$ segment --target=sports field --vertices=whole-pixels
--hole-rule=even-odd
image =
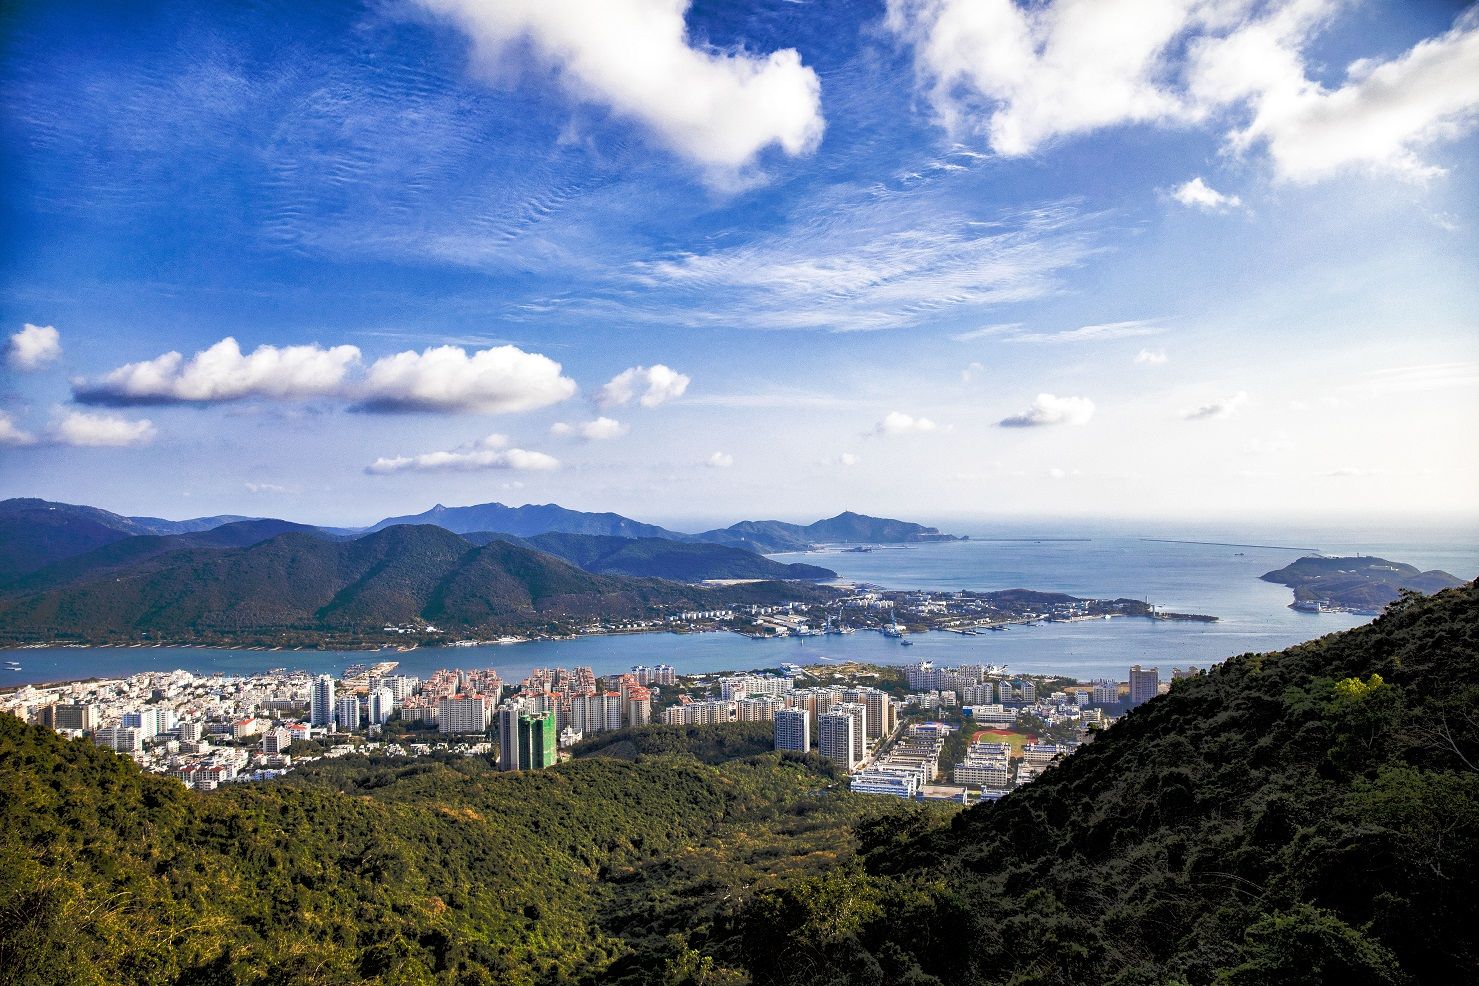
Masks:
[[[1038,742],[1038,736],[1007,729],[987,729],[977,731],[972,738],[972,742],[978,742],[1007,743],[1011,745],[1011,756],[1016,757],[1021,757],[1023,744]]]

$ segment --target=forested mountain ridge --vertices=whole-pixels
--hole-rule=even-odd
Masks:
[[[834,900],[814,887],[766,891],[747,907],[742,949],[756,984],[814,984],[818,982],[1206,984],[1249,986],[1271,983],[1445,984],[1466,981],[1479,960],[1479,731],[1479,589],[1472,583],[1429,598],[1407,595],[1372,624],[1275,653],[1237,656],[1142,706],[1037,781],[1000,801],[963,812],[947,829],[916,839],[889,839],[850,880],[851,920],[819,944],[814,929],[839,926]],[[793,960],[803,952],[836,975],[808,975]]]
[[[593,574],[548,553],[500,540],[477,545],[436,525],[404,525],[350,540],[337,540],[317,530],[291,530],[241,548],[194,542],[224,538],[217,531],[167,538],[131,538],[55,564],[0,593],[0,639],[18,641],[75,639],[89,642],[138,640],[269,640],[279,632],[330,634],[377,632],[387,624],[431,624],[448,631],[500,633],[546,627],[558,621],[662,616],[678,608],[715,608],[731,601],[773,602],[778,594],[800,599],[825,590],[764,582],[714,590],[657,579]],[[247,528],[284,522],[247,522]]]

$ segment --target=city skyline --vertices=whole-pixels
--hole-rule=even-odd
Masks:
[[[1479,466],[1452,451],[1479,440],[1479,334],[1474,323],[1479,18],[1451,4],[1228,3],[884,4],[500,4],[408,2],[322,9],[270,4],[244,11],[161,3],[143,17],[88,3],[22,10],[3,67],[7,248],[0,277],[0,491],[173,517],[234,513],[353,525],[442,504],[552,502],[652,521],[818,518],[846,509],[908,518],[1124,516],[1474,519]]]

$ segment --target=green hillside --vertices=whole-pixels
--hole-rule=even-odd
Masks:
[[[15,986],[57,983],[542,983],[697,982],[684,971],[713,965],[687,944],[728,921],[738,895],[794,876],[823,873],[854,855],[853,824],[884,811],[912,819],[919,810],[837,793],[817,798],[835,780],[824,763],[769,755],[704,763],[668,741],[666,754],[627,760],[596,756],[535,773],[497,774],[482,760],[374,762],[349,758],[303,768],[284,781],[197,793],[165,778],[142,774],[125,758],[0,715],[0,978]]]
[[[1479,742],[1479,588],[1472,584],[1430,598],[1408,597],[1371,625],[1272,654],[1239,656],[1147,703],[1034,784],[992,805],[970,809],[936,835],[895,843],[870,855],[865,874],[840,875],[832,895],[813,887],[764,893],[749,907],[739,951],[759,984],[838,982],[1129,984],[1455,983],[1471,979],[1479,953]],[[818,939],[813,929],[838,921],[828,910],[845,887],[853,914],[844,931]]]

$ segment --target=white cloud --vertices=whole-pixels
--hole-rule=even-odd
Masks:
[[[1235,413],[1248,399],[1248,393],[1240,391],[1220,400],[1201,405],[1183,409],[1180,413],[1181,418],[1189,420],[1219,419],[1228,417]]]
[[[964,214],[947,193],[926,185],[914,190],[881,192],[875,187],[852,186],[832,190],[809,203],[786,229],[745,244],[636,264],[636,282],[644,288],[662,290],[663,305],[641,309],[642,318],[683,324],[771,329],[880,330],[926,322],[941,312],[1031,300],[1057,291],[1064,273],[1098,250],[1091,220],[1070,204],[1060,203],[986,219]],[[964,341],[989,334],[980,330],[955,337]]]
[[[969,383],[978,377],[984,370],[983,364],[979,362],[971,362],[966,368],[961,371],[961,376],[962,382]]]
[[[714,452],[706,461],[706,465],[713,468],[727,468],[733,465],[734,460],[732,454],[721,452]]]
[[[1094,402],[1084,397],[1060,397],[1047,393],[1040,393],[1030,407],[1014,415],[1001,420],[998,426],[1013,428],[1037,427],[1066,424],[1071,425],[1086,425],[1091,419],[1095,410]]]
[[[689,377],[661,364],[650,367],[640,366],[630,368],[618,374],[598,391],[595,399],[600,406],[609,407],[625,405],[636,399],[642,407],[653,408],[682,395],[690,383]]]
[[[919,76],[942,123],[953,132],[975,129],[977,116],[994,152],[1009,156],[1027,154],[1054,136],[1083,133],[1114,124],[1163,121],[1187,115],[1181,101],[1159,83],[1164,51],[1186,26],[1190,4],[1164,0],[1102,0],[1035,4],[1024,8],[1009,0],[888,0],[886,26],[912,48]]]
[[[274,483],[267,483],[245,482],[244,486],[247,491],[254,495],[282,495],[295,494],[301,492],[301,487],[295,485],[291,486]]]
[[[1003,335],[1015,332],[1022,328],[1022,323],[1005,323],[988,325],[950,336],[952,340],[958,342],[966,342],[989,337]]]
[[[157,433],[155,426],[148,419],[132,420],[106,414],[73,411],[65,414],[52,428],[52,437],[59,444],[88,447],[122,447],[146,445],[153,441]]]
[[[187,360],[178,352],[169,352],[150,360],[126,364],[93,381],[74,380],[74,397],[85,403],[119,406],[183,403],[208,404],[253,399],[292,401],[325,398],[348,402],[369,411],[429,411],[493,413],[532,410],[565,400],[577,392],[575,382],[562,376],[559,362],[506,344],[469,353],[459,346],[446,345],[391,355],[376,360],[356,379],[351,373],[361,366],[361,351],[351,344],[325,348],[316,344],[279,347],[265,344],[244,355],[235,339],[228,337]]]
[[[609,440],[625,435],[629,430],[629,426],[610,418],[602,416],[587,422],[570,423],[558,422],[550,427],[550,434],[560,437],[573,438],[589,441]]]
[[[231,401],[249,398],[300,399],[339,394],[349,370],[361,357],[357,347],[346,345],[325,349],[317,345],[281,346],[263,345],[244,356],[235,338],[228,337],[187,360],[178,352],[169,352],[151,360],[126,364],[108,373],[96,382],[75,381],[74,394],[82,402],[117,406],[180,403],[206,403]]]
[[[810,154],[819,144],[824,130],[818,77],[793,48],[764,55],[691,46],[684,19],[690,0],[470,0],[418,0],[423,6],[449,18],[470,36],[485,67],[506,72],[510,52],[520,45],[557,71],[559,82],[575,97],[607,106],[623,116],[638,120],[676,152],[699,165],[713,181],[726,185],[746,180],[746,173],[762,150],[775,145],[790,156]]]
[[[1455,388],[1467,388],[1479,386],[1479,362],[1450,362],[1385,368],[1367,373],[1364,382],[1349,388],[1358,390],[1368,389],[1375,394],[1398,393],[1423,393]]]
[[[544,453],[516,448],[506,448],[507,437],[493,433],[475,444],[448,451],[437,451],[410,456],[386,457],[377,458],[365,471],[371,475],[384,475],[407,471],[422,472],[472,472],[492,470],[544,471],[558,469],[559,461]]]
[[[1170,360],[1164,349],[1160,350],[1141,349],[1134,358],[1134,362],[1141,365],[1158,366],[1165,364]]]
[[[1208,0],[1057,0],[1023,6],[1010,0],[888,0],[887,27],[912,51],[918,77],[942,124],[952,132],[981,131],[997,155],[1028,155],[1053,138],[1124,125],[1214,126],[1233,121],[1225,139],[1232,150],[1265,147],[1279,178],[1307,183],[1354,166],[1423,178],[1439,170],[1417,156],[1428,145],[1468,134],[1479,118],[1479,14],[1466,10],[1447,33],[1422,41],[1390,60],[1361,59],[1348,65],[1341,84],[1331,89],[1310,77],[1305,51],[1343,6],[1336,0],[1273,0],[1265,4]],[[1213,191],[1197,180],[1178,189],[1204,209],[1235,206],[1232,196],[1205,205]]]
[[[408,351],[374,361],[358,390],[360,408],[376,411],[434,411],[496,413],[526,411],[551,405],[569,398],[576,392],[575,382],[561,375],[561,364],[540,354],[530,353],[508,344],[470,353],[459,346],[430,347],[419,353]]]
[[[859,456],[853,453],[847,452],[843,452],[838,456],[837,463],[842,466],[849,467],[856,466],[861,460]]]
[[[1454,139],[1472,130],[1479,116],[1479,14],[1471,7],[1446,34],[1424,40],[1387,62],[1364,58],[1347,66],[1344,83],[1331,90],[1308,77],[1302,49],[1333,12],[1331,0],[1301,0],[1280,5],[1263,19],[1243,25],[1224,37],[1203,40],[1192,48],[1191,67],[1194,93],[1210,103],[1243,101],[1252,109],[1248,125],[1229,134],[1230,145],[1238,150],[1264,144],[1280,178],[1297,182],[1313,182],[1354,166],[1421,179],[1442,171],[1419,158],[1419,151],[1438,141]]]
[[[1020,333],[1009,337],[1010,341],[1060,343],[1095,342],[1137,337],[1159,334],[1163,329],[1151,320],[1130,320],[1117,322],[1082,326],[1075,329],[1049,333]]]
[[[0,411],[0,446],[22,446],[34,444],[36,440],[36,436],[17,425],[8,413]]]
[[[6,349],[6,360],[12,368],[24,371],[36,370],[58,359],[62,350],[58,331],[52,326],[38,326],[26,323],[20,331],[10,336]]]
[[[888,436],[935,432],[938,428],[937,423],[926,417],[917,417],[898,411],[892,411],[875,425],[874,433]]]
[[[1197,176],[1174,189],[1171,193],[1171,197],[1183,206],[1192,207],[1211,212],[1224,212],[1241,206],[1241,199],[1236,195],[1230,195],[1219,192],[1207,185],[1201,177]]]

